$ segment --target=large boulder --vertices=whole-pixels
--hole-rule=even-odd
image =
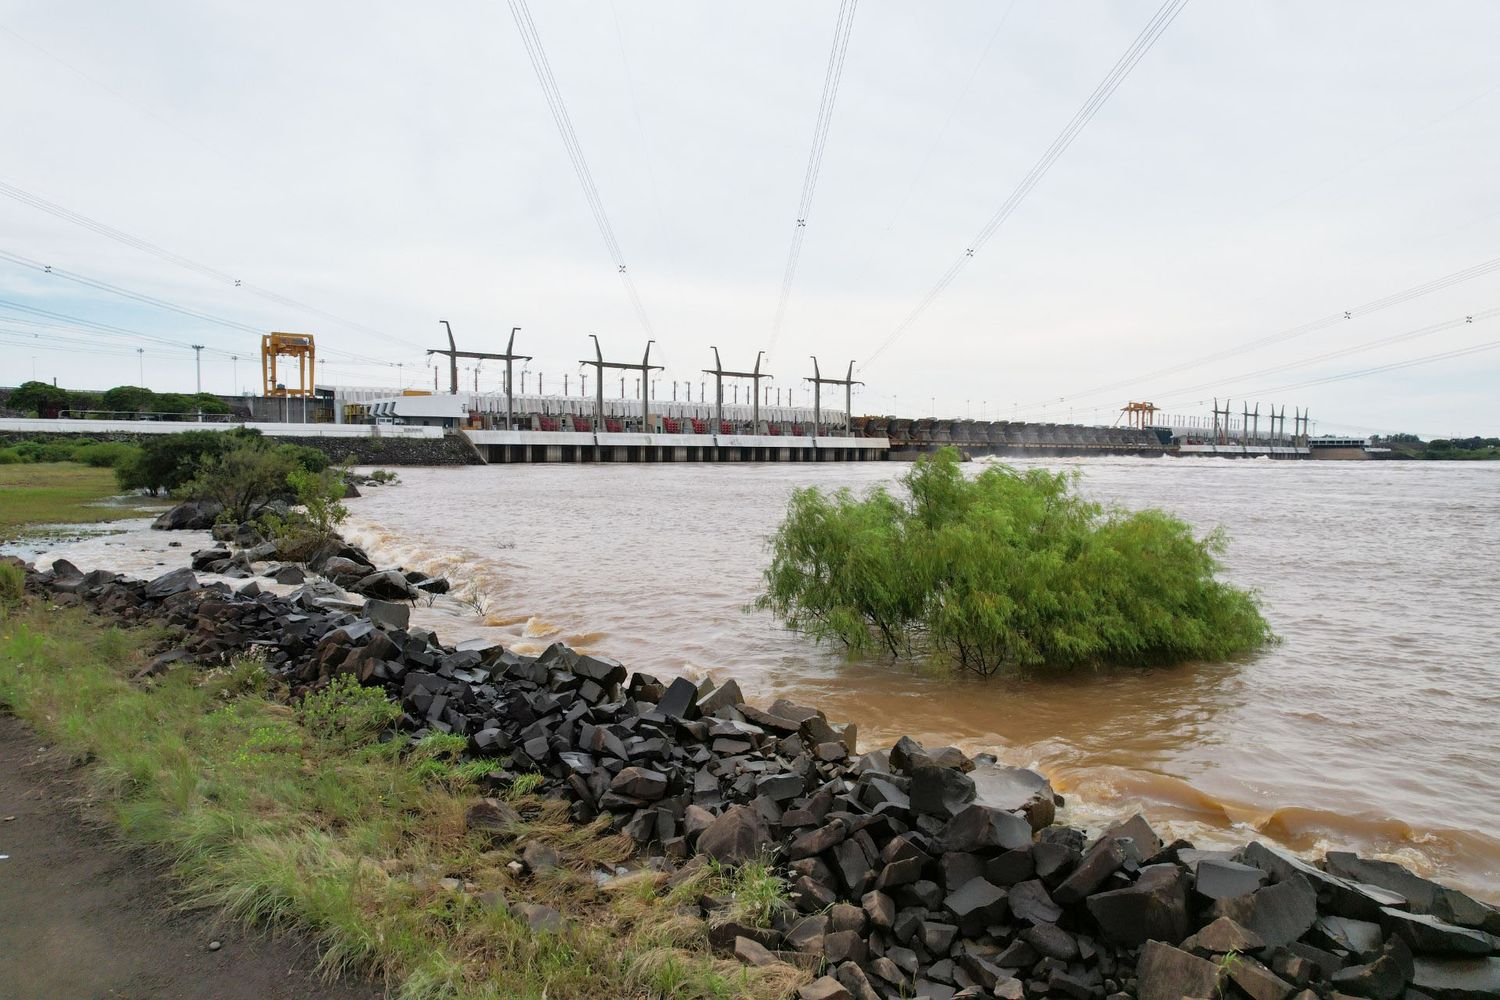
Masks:
[[[1145,943],[1137,969],[1137,1000],[1181,1000],[1185,997],[1208,998],[1219,996],[1221,967],[1157,940],[1152,940]]]
[[[975,768],[968,774],[976,788],[976,802],[1002,811],[1022,813],[1034,830],[1039,831],[1054,823],[1056,811],[1056,793],[1046,778],[1033,770],[996,764],[986,764]]]
[[[1008,850],[1022,849],[1031,846],[1032,828],[1022,816],[977,803],[971,803],[960,810],[942,829],[937,841],[944,851],[970,853],[997,848]]]
[[[372,573],[349,585],[347,589],[365,596],[389,601],[414,599],[417,595],[412,587],[400,572],[393,570],[386,570]]]
[[[1420,956],[1415,959],[1413,976],[1411,984],[1414,990],[1438,1000],[1494,1000],[1500,996],[1500,957],[1468,958],[1439,958]]]
[[[1114,943],[1129,946],[1139,945],[1148,940],[1179,942],[1188,936],[1190,929],[1187,901],[1186,875],[1173,864],[1159,864],[1142,869],[1138,880],[1130,886],[1093,895],[1087,899],[1087,906],[1105,938]]]
[[[771,845],[771,835],[766,819],[753,807],[742,805],[733,805],[711,823],[699,836],[697,847],[698,852],[722,863],[738,864],[755,859]]]
[[[1458,955],[1489,955],[1495,948],[1494,938],[1482,931],[1461,927],[1444,922],[1429,914],[1415,914],[1384,907],[1381,911],[1381,924],[1388,933],[1398,936],[1408,944],[1413,951],[1421,954]]]
[[[1500,911],[1461,892],[1420,877],[1394,862],[1360,858],[1349,852],[1329,852],[1325,859],[1326,868],[1332,874],[1350,881],[1379,887],[1405,897],[1412,912],[1431,915],[1453,924],[1484,929],[1490,933],[1500,934]]]
[[[404,629],[409,628],[411,608],[409,604],[388,601],[371,598],[365,602],[361,615],[378,626],[388,629]]]
[[[161,575],[148,582],[142,594],[149,599],[159,600],[188,591],[198,589],[199,583],[191,568],[183,567]]]
[[[222,504],[209,500],[187,500],[176,505],[163,513],[153,522],[152,527],[158,530],[206,530],[214,527],[217,518],[223,510]]]
[[[968,775],[955,768],[932,765],[920,765],[912,770],[909,796],[910,806],[913,811],[947,820],[952,818],[975,798],[975,785]]]
[[[1268,873],[1273,881],[1282,882],[1295,873],[1308,881],[1314,889],[1322,908],[1337,915],[1364,920],[1378,920],[1383,907],[1407,908],[1407,901],[1400,895],[1377,886],[1349,881],[1319,869],[1285,851],[1252,841],[1241,853],[1241,860]]]
[[[344,556],[333,556],[322,561],[316,568],[322,575],[346,586],[361,579],[373,571],[373,567]]]
[[[1318,917],[1318,897],[1310,882],[1299,873],[1294,872],[1286,880],[1266,886],[1247,896],[1216,901],[1210,909],[1210,917],[1226,916],[1260,936],[1271,947],[1283,946],[1299,939],[1312,927]]]

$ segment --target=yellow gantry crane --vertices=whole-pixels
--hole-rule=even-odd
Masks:
[[[1130,401],[1127,406],[1122,408],[1121,412],[1125,415],[1127,427],[1144,429],[1154,423],[1154,417],[1158,409],[1154,403]]]
[[[309,334],[274,332],[262,336],[261,349],[264,395],[284,397],[312,397],[316,378],[314,372],[315,354],[314,336]],[[298,379],[295,387],[278,379],[277,358],[297,358]]]

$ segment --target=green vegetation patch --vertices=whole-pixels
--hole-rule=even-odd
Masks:
[[[629,859],[630,841],[601,822],[579,827],[567,821],[567,803],[518,792],[510,800],[521,819],[501,836],[469,829],[465,815],[481,794],[483,774],[457,762],[463,741],[450,737],[413,742],[389,729],[395,710],[380,694],[345,679],[292,705],[283,702],[260,662],[247,658],[216,670],[177,669],[145,686],[129,680],[161,638],[148,631],[121,631],[75,610],[33,605],[0,610],[0,701],[58,745],[93,763],[89,772],[125,836],[169,855],[189,905],[213,905],[251,926],[302,929],[316,941],[327,974],[370,974],[401,1000],[636,997],[786,998],[809,976],[788,966],[759,969],[712,957],[695,902],[703,894],[745,897],[745,915],[764,917],[779,907],[773,876],[758,868],[743,876],[702,864],[669,886],[665,876],[644,871],[600,884],[593,876]],[[557,850],[560,867],[531,877],[508,867],[532,841]],[[528,904],[553,907],[564,917],[557,930],[535,930],[526,918]]]
[[[881,487],[860,498],[845,490],[829,495],[811,487],[794,492],[785,520],[771,540],[772,558],[757,605],[817,639],[839,641],[855,654],[884,649],[895,657],[927,656],[981,675],[1109,665],[1147,666],[1191,660],[1217,660],[1257,648],[1272,638],[1254,595],[1216,579],[1225,538],[1219,531],[1199,540],[1187,524],[1159,510],[1110,511],[1076,493],[1076,475],[990,466],[973,478],[964,476],[956,451],[947,448],[919,463],[901,480],[910,495],[900,499]]]
[[[128,507],[102,506],[100,502],[120,493],[112,470],[69,463],[0,464],[0,542],[21,536],[24,528],[38,525],[95,523],[139,515]]]

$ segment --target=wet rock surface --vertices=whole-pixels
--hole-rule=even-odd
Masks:
[[[430,631],[409,627],[408,604],[375,594],[357,604],[329,595],[316,575],[292,595],[235,592],[225,583],[203,585],[187,567],[144,583],[61,563],[28,575],[27,587],[59,604],[82,603],[127,622],[164,622],[184,636],[153,665],[154,675],[255,650],[298,694],[345,674],[382,689],[402,707],[401,727],[416,736],[438,731],[467,738],[473,759],[494,759],[496,788],[524,773],[540,775],[539,793],[564,801],[579,823],[605,815],[657,866],[768,860],[789,886],[791,909],[761,929],[711,921],[710,941],[754,966],[792,960],[816,973],[803,997],[1008,997],[1287,1000],[1500,998],[1500,918],[1492,907],[1391,864],[1333,851],[1318,865],[1256,842],[1236,852],[1200,852],[1181,842],[1166,846],[1141,816],[1093,833],[1054,824],[1059,799],[1041,775],[909,740],[861,754],[854,730],[805,705],[748,705],[735,682],[664,680],[557,644],[532,657],[483,641],[444,646]],[[338,543],[309,559],[307,572],[421,587],[399,571],[379,571],[359,549]],[[516,818],[503,800],[478,800],[465,817],[468,828],[502,836]],[[248,549],[195,552],[192,564],[203,569],[239,559]],[[535,906],[523,918],[541,933],[559,928],[564,916]],[[545,849],[527,849],[523,863],[536,872],[558,863]],[[706,919],[728,901],[703,898],[697,906]]]

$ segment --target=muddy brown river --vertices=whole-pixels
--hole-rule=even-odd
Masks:
[[[1258,589],[1280,643],[1236,662],[1036,680],[938,678],[886,661],[852,662],[745,609],[757,593],[767,539],[797,486],[862,488],[898,477],[903,465],[539,466],[401,470],[403,483],[352,501],[352,535],[380,562],[444,573],[464,587],[466,601],[444,599],[414,616],[449,640],[496,632],[526,652],[560,639],[660,675],[734,675],[752,699],[793,698],[859,724],[862,746],[886,745],[900,734],[984,751],[1043,771],[1069,799],[1065,819],[1090,825],[1140,809],[1163,831],[1214,845],[1267,837],[1302,852],[1342,846],[1392,858],[1500,901],[1500,463],[1291,462],[1120,458],[1037,462],[1080,471],[1087,495],[1129,508],[1164,506],[1204,531],[1223,524],[1230,536],[1225,572],[1233,582]],[[137,532],[73,547],[70,559],[107,547],[117,565],[141,542]],[[166,559],[159,532],[148,546]]]

